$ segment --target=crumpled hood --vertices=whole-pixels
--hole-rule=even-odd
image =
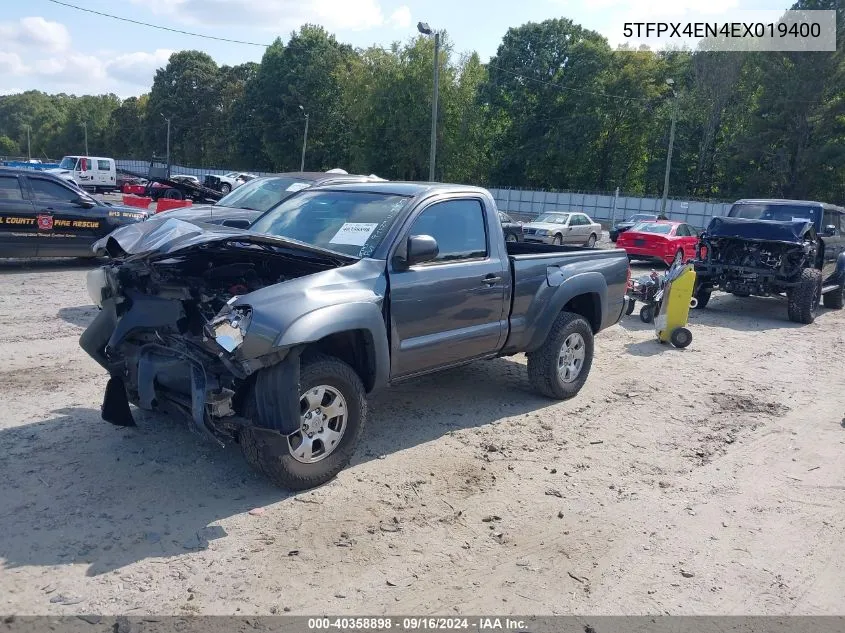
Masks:
[[[714,217],[709,224],[705,233],[706,237],[719,237],[752,240],[785,242],[798,244],[803,243],[808,230],[813,236],[815,232],[813,223],[809,220],[782,221],[762,220],[728,217]]]
[[[232,248],[237,248],[241,245],[261,245],[282,248],[314,255],[341,263],[355,262],[355,258],[284,238],[229,227],[205,224],[201,225],[173,218],[158,218],[154,217],[144,222],[134,223],[117,229],[94,244],[93,249],[96,254],[117,257],[128,255],[145,255],[150,256],[167,255],[193,247],[218,242],[231,242]]]

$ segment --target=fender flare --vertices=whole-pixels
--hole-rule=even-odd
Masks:
[[[607,309],[607,283],[603,273],[596,271],[589,271],[564,278],[562,271],[554,272],[550,270],[547,274],[547,279],[550,286],[558,286],[533,326],[534,332],[525,348],[525,352],[532,352],[539,348],[545,341],[555,321],[564,308],[573,298],[583,295],[592,295],[597,296],[599,306],[592,306],[597,313],[594,318],[585,317],[589,322],[594,333],[601,329],[604,315]]]
[[[373,352],[373,383],[371,391],[387,385],[389,379],[390,357],[387,332],[383,316],[379,305],[368,302],[342,304],[324,307],[305,314],[296,320],[280,334],[275,342],[275,347],[280,348],[300,346],[316,342],[330,335],[353,331],[364,331],[369,337]]]

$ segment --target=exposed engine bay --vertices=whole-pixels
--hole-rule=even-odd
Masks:
[[[696,270],[701,284],[738,294],[765,296],[782,293],[798,282],[804,268],[817,267],[820,254],[817,239],[811,223],[787,223],[717,218],[702,235],[697,247]],[[779,239],[764,239],[767,233]]]
[[[260,289],[335,268],[336,263],[315,257],[299,256],[263,246],[232,248],[224,243],[192,248],[164,257],[131,257],[91,272],[88,291],[103,309],[98,318],[103,324],[84,334],[82,344],[112,375],[103,405],[103,418],[120,425],[134,425],[128,401],[144,409],[177,409],[191,417],[197,430],[217,441],[244,423],[243,416],[257,370],[285,362],[285,351],[264,355],[252,353],[245,338],[252,316],[252,307],[235,301]],[[298,396],[261,423],[281,432],[298,423]],[[298,358],[280,371],[295,385],[298,375]],[[86,348],[85,336],[92,339]]]

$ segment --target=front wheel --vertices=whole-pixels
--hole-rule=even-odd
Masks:
[[[684,264],[684,253],[682,249],[679,249],[676,253],[672,261],[671,266],[676,266]]]
[[[562,236],[558,234],[554,236],[553,240],[553,244],[556,245],[562,245]]]
[[[627,304],[625,312],[626,316],[630,316],[634,311],[635,310],[636,300],[634,299],[629,299],[628,303]]]
[[[575,313],[562,312],[557,318],[542,346],[537,350],[527,354],[529,379],[535,390],[547,397],[557,399],[568,399],[574,397],[581,390],[589,374],[593,357],[594,345],[592,328],[585,318]]]
[[[329,481],[348,464],[358,443],[365,424],[367,410],[364,387],[359,377],[349,365],[331,356],[317,355],[303,361],[300,376],[300,412],[299,429],[286,436],[266,429],[246,427],[239,433],[239,440],[245,459],[278,486],[291,490],[304,490],[321,485]],[[259,381],[255,388],[288,389],[286,384],[276,384],[271,375],[269,380]]]
[[[230,187],[232,186],[227,183],[222,183],[220,187],[220,189],[221,193],[226,194],[230,193],[232,188]]]
[[[587,241],[586,246],[589,248],[594,248],[597,241],[597,237],[595,234],[591,234]]]
[[[639,316],[643,323],[652,323],[654,320],[654,313],[655,311],[654,306],[647,304],[640,309]]]
[[[789,288],[787,292],[788,304],[788,316],[791,321],[809,325],[814,321],[821,297],[822,279],[821,271],[811,268],[807,268],[802,270],[798,285]]]

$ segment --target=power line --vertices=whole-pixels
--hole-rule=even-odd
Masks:
[[[79,6],[58,0],[48,0],[49,2],[69,8],[133,24],[167,31],[179,34],[225,42],[263,47],[266,48],[269,44],[238,40],[191,32],[149,23],[114,15]]]

